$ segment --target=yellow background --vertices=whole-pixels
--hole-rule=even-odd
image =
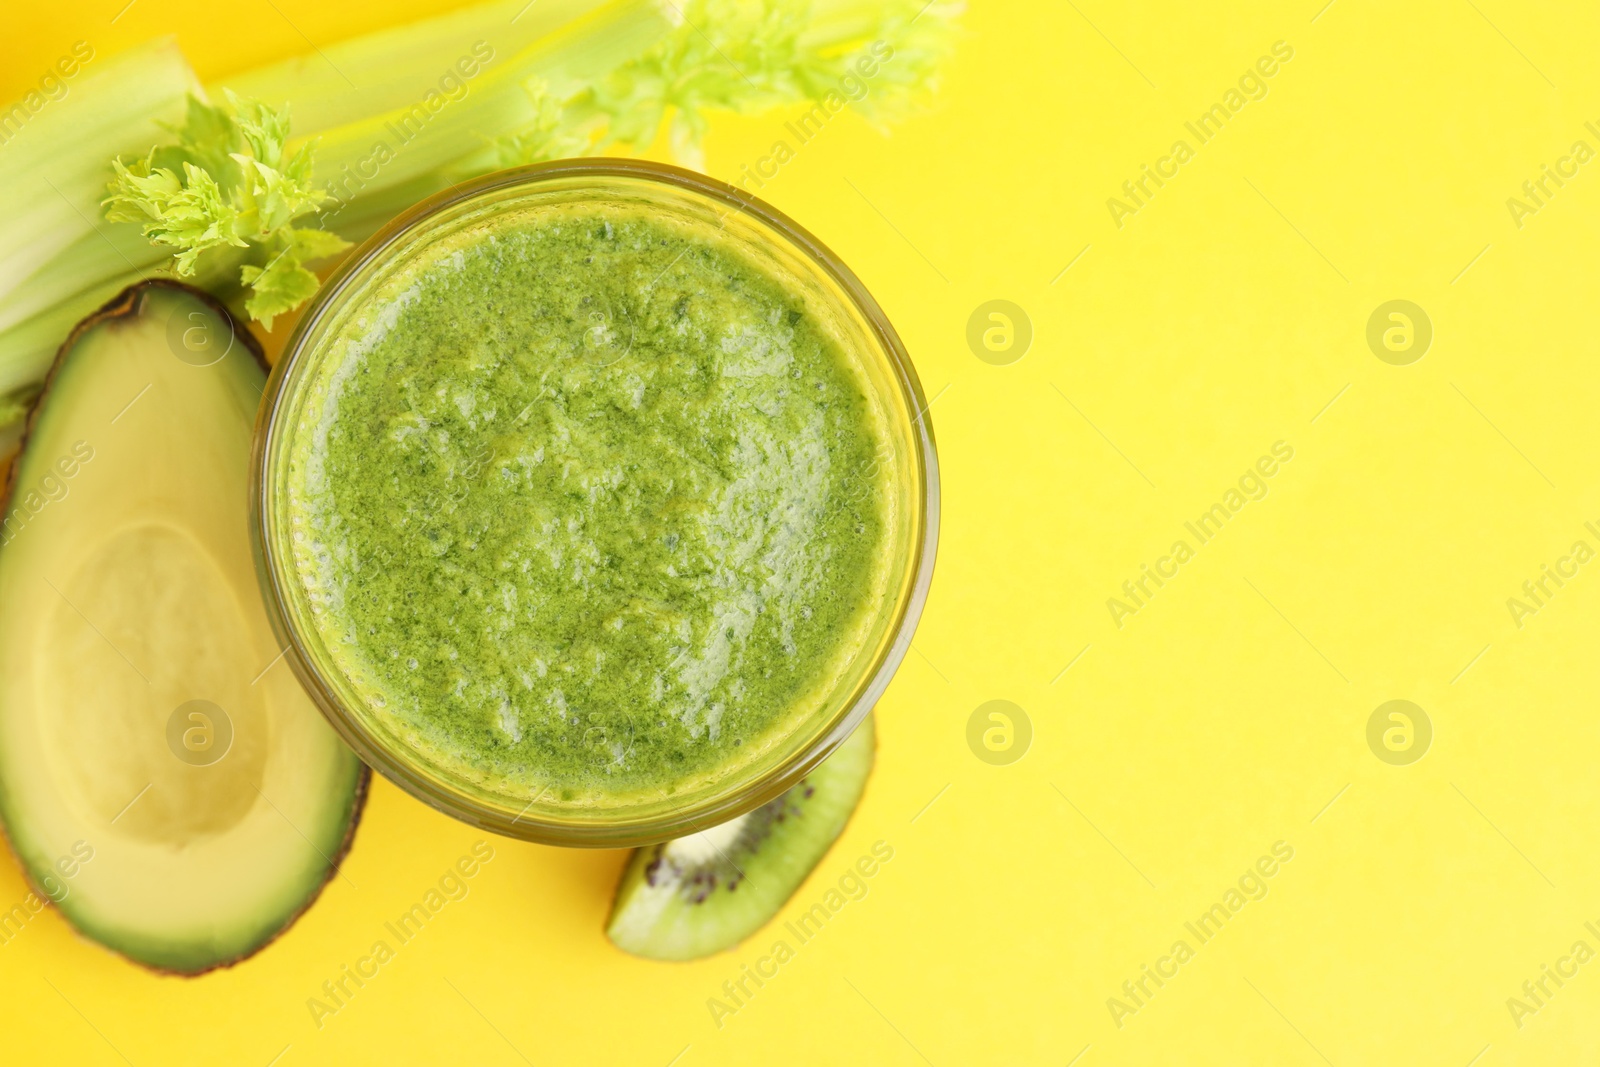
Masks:
[[[1599,23],[1586,5],[1476,0],[1207,5],[977,2],[937,99],[886,138],[852,115],[834,122],[762,191],[852,264],[900,328],[934,404],[945,495],[937,575],[913,651],[880,705],[879,767],[847,832],[782,914],[791,919],[880,838],[895,855],[855,901],[719,1030],[705,1004],[777,935],[694,965],[647,963],[616,952],[600,932],[623,856],[495,841],[496,859],[320,1032],[305,1004],[481,836],[378,782],[346,871],[284,939],[242,966],[195,981],[153,977],[82,941],[51,913],[0,950],[0,1058],[17,1063],[543,1063],[1224,1064],[1570,1064],[1600,1054],[1600,962],[1590,962],[1519,1029],[1505,1003],[1600,921],[1600,716],[1595,715],[1600,563],[1590,563],[1519,630],[1505,602],[1600,520],[1595,288],[1600,162],[1590,164],[1519,230],[1505,202],[1600,120]],[[426,2],[141,0],[110,26],[124,0],[61,0],[8,11],[0,98],[14,98],[77,38],[109,52],[169,30],[208,79],[442,6]],[[1295,458],[1123,628],[1105,603],[1279,439]],[[1121,230],[1105,205],[1279,39],[1295,53],[1253,101]],[[1106,1003],[1280,839],[1295,858],[1138,1013],[1115,1025]],[[1380,363],[1364,341],[1368,315],[1395,297],[1417,302],[1434,323],[1432,350],[1409,367]],[[1416,701],[1435,727],[1431,751],[1409,767],[1380,763],[1365,741],[1368,715],[1390,698]],[[986,766],[966,745],[968,716],[991,698],[1016,701],[1033,722],[1032,750],[1011,766]],[[1036,336],[1020,363],[991,367],[967,348],[967,317],[994,297],[1025,308]],[[706,169],[727,178],[768,151],[784,115],[715,122]],[[2,865],[0,903],[22,897],[21,876]]]

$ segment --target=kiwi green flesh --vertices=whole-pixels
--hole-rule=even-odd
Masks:
[[[691,836],[636,850],[621,878],[606,932],[615,945],[634,955],[657,960],[693,960],[734,947],[774,918],[821,860],[846,825],[863,792],[874,762],[875,726],[871,716],[806,779],[775,800],[739,818]]]
[[[253,427],[267,369],[253,340],[209,296],[172,283],[145,283],[128,290],[69,335],[29,416],[21,450],[6,481],[0,533],[0,824],[39,901],[47,901],[82,934],[150,969],[189,976],[237,962],[272,942],[310,905],[338,869],[358,822],[370,775],[328,725],[287,668],[261,598],[249,532],[248,483]]]

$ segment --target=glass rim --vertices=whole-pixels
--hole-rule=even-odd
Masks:
[[[747,813],[795,786],[843,743],[874,707],[907,653],[931,585],[938,538],[940,492],[936,449],[925,392],[901,340],[879,305],[852,271],[814,235],[774,207],[732,185],[686,169],[646,160],[595,157],[548,162],[500,171],[460,183],[406,209],[361,244],[327,278],[296,325],[271,372],[258,409],[250,468],[250,532],[266,610],[286,660],[309,696],[341,738],[367,764],[410,795],[451,817],[500,835],[552,845],[610,848],[646,845],[697,832]],[[791,246],[840,289],[875,339],[902,395],[913,445],[912,509],[922,528],[910,543],[909,580],[888,618],[880,652],[816,740],[772,767],[716,791],[710,799],[649,818],[562,821],[522,814],[512,817],[427,773],[426,765],[372,733],[346,707],[323,676],[291,620],[287,589],[293,570],[273,549],[274,516],[267,470],[278,429],[286,376],[303,357],[316,327],[337,308],[349,286],[396,243],[459,203],[505,187],[540,184],[558,178],[637,179],[689,192],[750,217]]]

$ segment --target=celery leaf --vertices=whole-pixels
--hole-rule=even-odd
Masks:
[[[700,144],[708,125],[707,112],[721,111],[749,113],[803,101],[849,100],[871,120],[880,123],[904,109],[911,98],[935,86],[939,62],[950,49],[954,17],[963,9],[960,0],[690,0],[681,7],[672,3],[681,24],[645,54],[630,61],[568,104],[575,119],[598,119],[603,125],[598,147],[617,143],[643,147],[653,142],[662,124],[670,121],[669,140],[678,159],[698,166]],[[874,75],[864,80],[851,67],[877,45],[874,55],[893,57],[873,65]]]
[[[184,125],[172,129],[178,143],[153,149],[146,158],[127,163],[118,158],[104,204],[107,220],[139,223],[152,242],[176,249],[172,267],[179,276],[194,276],[204,258],[225,269],[237,268],[240,282],[250,290],[245,310],[269,329],[273,318],[297,307],[314,293],[319,282],[304,264],[342,252],[350,244],[335,234],[294,224],[321,206],[329,194],[312,183],[312,143],[290,153],[288,112],[226,94],[226,105],[211,105],[191,95]]]

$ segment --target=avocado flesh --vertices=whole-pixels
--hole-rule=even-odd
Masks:
[[[22,452],[13,466],[0,537],[0,821],[30,880],[80,932],[134,961],[162,971],[193,974],[241,960],[270,942],[314,900],[348,847],[366,792],[368,772],[328,726],[284,662],[261,600],[249,534],[248,475],[254,419],[266,376],[255,342],[205,295],[169,283],[134,286],[77,328],[63,347],[30,420]],[[197,699],[221,708],[227,724],[180,714],[177,732],[170,730],[177,708]],[[224,355],[193,354],[184,338]]]
[[[606,932],[615,945],[632,954],[658,960],[692,960],[734,947],[770,921],[799,888],[843,830],[860,799],[874,762],[876,726],[871,715],[813,772],[779,798],[743,816],[694,835],[636,850],[621,878]]]

